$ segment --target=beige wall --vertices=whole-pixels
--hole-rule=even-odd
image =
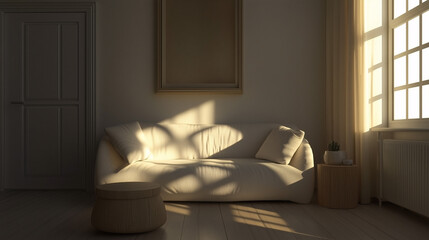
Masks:
[[[316,155],[316,160],[320,162],[324,150],[325,128],[325,101],[325,0],[243,0],[243,43],[244,49],[243,64],[243,94],[237,95],[213,94],[154,94],[154,85],[156,74],[156,0],[44,0],[55,2],[96,2],[96,37],[97,139],[101,137],[106,126],[137,120],[150,122],[169,121],[198,123],[263,122],[293,123],[305,131]],[[14,0],[28,2],[37,2],[37,0]]]
[[[154,85],[156,74],[156,0],[99,0],[97,4],[97,128],[98,138],[102,134],[104,127],[130,121],[139,120],[151,122],[167,121],[199,123],[264,122],[293,123],[304,130],[313,147],[317,157],[320,158],[324,149],[324,96],[325,92],[324,81],[324,54],[325,44],[324,18],[325,10],[323,0],[243,0],[243,24],[244,52],[243,95],[209,94],[154,94]]]

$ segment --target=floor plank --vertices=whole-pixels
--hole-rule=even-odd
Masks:
[[[185,216],[189,214],[189,207],[184,204],[167,202],[166,205],[167,218],[167,222],[160,228],[154,231],[148,233],[144,233],[137,236],[136,240],[149,240],[153,239],[162,240],[180,240],[181,238],[183,228],[183,224]]]
[[[343,217],[347,219],[347,221],[348,221],[353,224],[363,232],[367,235],[372,237],[374,239],[393,240],[393,238],[381,230],[376,226],[373,225],[369,223],[364,219],[354,214],[351,210],[348,210],[343,212]]]
[[[220,210],[218,203],[188,203],[189,209],[189,215],[185,215],[183,226],[182,236],[181,239],[183,240],[202,239],[206,239],[227,240]]]
[[[261,206],[264,210],[268,211],[272,214],[276,215],[276,218],[282,220],[286,226],[290,229],[289,232],[294,235],[296,239],[332,239],[332,236],[313,218],[311,214],[307,214],[303,209],[298,207],[301,206],[306,207],[306,205],[295,204],[293,203],[273,202],[275,203],[265,204]]]
[[[259,240],[252,233],[252,228],[255,228],[255,226],[247,224],[241,216],[239,208],[239,204],[229,203],[220,204],[220,206],[223,222],[224,220],[225,229],[228,239],[238,239]]]
[[[59,199],[55,198],[56,201],[60,203],[55,214],[51,215],[52,217],[46,219],[42,226],[37,229],[31,233],[31,238],[42,239],[53,239],[64,238],[68,236],[64,234],[64,223],[75,216],[82,211],[86,212],[93,205],[93,201],[87,197],[86,193],[81,192],[77,194],[69,196],[64,199]]]
[[[23,194],[22,193],[22,191],[4,191],[2,192],[4,193],[0,194],[0,202],[2,202],[2,201],[14,196],[15,195]]]
[[[396,206],[390,204],[386,204],[382,207],[374,207],[371,205],[364,205],[356,209],[351,210],[351,212],[360,217],[370,224],[382,231],[392,239],[427,239],[429,235],[429,219],[422,217]]]
[[[251,205],[251,203],[235,203],[229,205],[230,217],[233,218],[228,220],[229,223],[234,222],[240,225],[240,227],[243,231],[242,236],[236,239],[273,239],[268,230],[260,219],[257,212]],[[237,232],[234,237],[241,236]],[[226,213],[229,209],[224,209]],[[251,238],[249,236],[243,237],[250,234]],[[230,229],[229,232],[233,232]],[[225,228],[228,229],[228,227]]]
[[[314,205],[307,205],[304,209],[307,214],[312,214],[313,218],[326,229],[333,238],[334,239],[346,239],[350,240],[357,239],[355,240],[364,239],[374,239],[366,234],[366,233],[359,230],[356,226],[345,219],[344,216],[345,209],[329,209]]]
[[[282,239],[305,240],[328,239],[375,239],[379,240],[414,239],[426,239],[429,234],[429,219],[416,214],[392,204],[385,204],[380,208],[376,204],[360,205],[354,209],[344,210],[323,208],[315,204],[298,204],[287,202],[249,202],[227,203],[173,202],[166,202],[167,222],[160,228],[151,232],[139,234],[110,234],[97,231],[91,226],[90,222],[94,196],[90,193],[75,191],[16,191],[14,192],[0,192],[0,227],[1,239],[55,239],[61,240],[88,239],[143,240],[187,240],[198,239],[253,240],[266,239],[271,240]]]

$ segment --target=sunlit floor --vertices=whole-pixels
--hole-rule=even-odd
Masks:
[[[231,203],[166,203],[167,215],[167,221],[164,226],[153,232],[141,234],[107,234],[99,232],[93,229],[90,223],[91,210],[94,197],[90,193],[75,191],[6,191],[0,193],[0,239],[127,239],[178,239],[186,240],[197,239],[208,240],[237,239],[254,240],[277,239],[415,239],[428,239],[429,233],[429,219],[420,216],[390,204],[386,204],[381,208],[374,204],[368,205],[361,205],[354,209],[346,210],[339,210],[327,209],[314,204],[304,205],[287,202],[253,202]]]

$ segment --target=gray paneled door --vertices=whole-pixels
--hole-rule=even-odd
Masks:
[[[85,156],[86,97],[87,58],[87,47],[86,16],[84,12],[7,12],[3,14],[4,74],[4,120],[5,126],[4,165],[4,188],[11,189],[44,189],[67,188],[85,188],[86,175]]]

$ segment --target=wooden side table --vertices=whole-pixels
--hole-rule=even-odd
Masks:
[[[91,221],[93,226],[97,229],[102,231],[116,233],[135,233],[151,231],[163,225],[166,221],[166,212],[164,204],[160,196],[160,187],[158,184],[146,182],[121,182],[101,185],[96,187],[96,201],[92,213]]]
[[[317,164],[318,198],[319,205],[330,208],[354,208],[358,205],[359,183],[359,173],[358,168],[355,164],[350,166],[344,165],[337,165]]]

